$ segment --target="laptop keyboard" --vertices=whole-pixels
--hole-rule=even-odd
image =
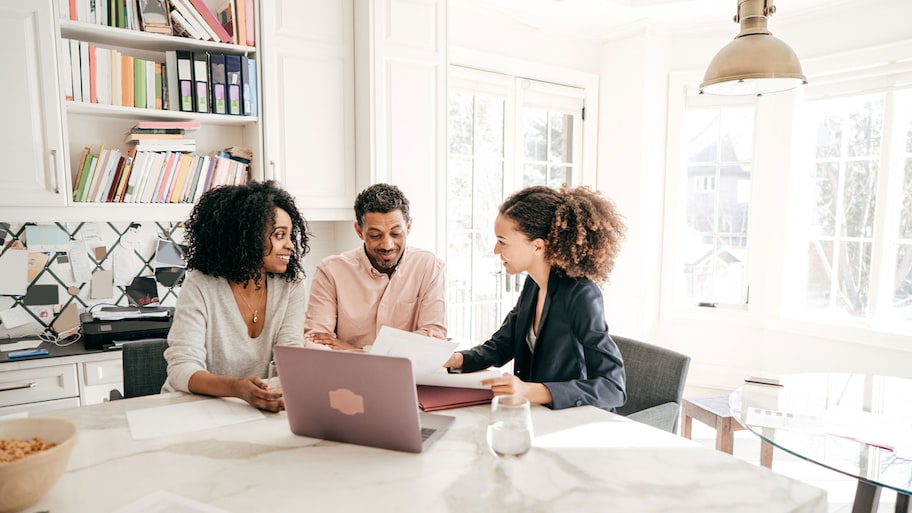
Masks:
[[[421,430],[421,438],[422,442],[427,440],[432,434],[436,432],[436,429],[422,427]]]

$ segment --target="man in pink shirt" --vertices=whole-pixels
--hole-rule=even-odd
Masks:
[[[406,242],[411,226],[408,201],[397,186],[382,183],[370,186],[359,194],[355,202],[355,231],[364,243],[361,247],[324,259],[317,268],[312,282],[304,329],[308,341],[325,345],[333,349],[364,349],[372,344],[381,326],[385,325],[404,330],[441,338],[446,336],[445,279],[443,261],[429,251],[407,246]]]

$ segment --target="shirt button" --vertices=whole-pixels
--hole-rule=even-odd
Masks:
[[[580,400],[577,400],[575,404],[577,406],[582,406],[583,404],[584,403]]]

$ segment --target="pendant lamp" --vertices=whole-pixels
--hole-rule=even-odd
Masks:
[[[740,24],[741,30],[737,36],[717,53],[706,70],[703,82],[700,86],[700,93],[723,95],[759,95],[792,89],[807,82],[796,53],[785,43],[774,37],[767,27],[767,20],[776,10],[772,0],[737,0],[737,12],[733,20]]]

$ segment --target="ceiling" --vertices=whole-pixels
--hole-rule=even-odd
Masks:
[[[737,32],[737,25],[732,21],[737,9],[737,0],[451,0],[450,7],[494,10],[518,23],[549,34],[596,41],[612,38],[627,31],[646,26],[673,33],[702,28],[713,28],[726,29],[726,23],[733,34]],[[854,4],[860,6],[876,0],[777,0],[775,4],[778,17],[805,15],[821,9]]]

